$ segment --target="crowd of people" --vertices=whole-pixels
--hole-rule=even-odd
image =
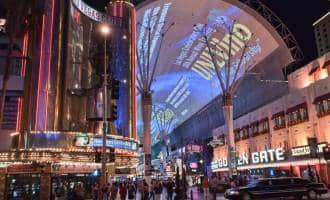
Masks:
[[[146,180],[134,180],[116,181],[103,185],[96,183],[91,187],[88,187],[81,182],[77,183],[72,187],[68,187],[68,183],[65,181],[57,185],[53,192],[56,200],[82,200],[86,199],[101,200],[127,200],[125,199],[133,200],[137,199],[142,200],[160,200],[162,195],[163,194],[162,199],[171,200],[181,200],[179,195],[175,194],[181,186],[176,184],[170,177],[169,179],[163,181],[156,179],[151,180],[149,185]],[[239,186],[245,186],[256,177],[250,176],[238,176],[234,179],[230,179],[226,176],[220,176],[214,175],[210,178],[204,176],[202,182],[199,186],[199,192],[204,195],[204,200],[215,200],[218,193],[223,193],[226,189]],[[190,188],[194,186],[194,185],[189,184]],[[192,199],[192,194],[190,194],[190,199]]]
[[[130,200],[136,199],[139,194],[139,199],[144,200],[160,200],[164,188],[167,192],[167,200],[173,200],[173,196],[174,190],[175,185],[171,178],[166,181],[161,182],[160,180],[153,179],[149,185],[146,180],[132,181],[128,180],[128,181],[108,183],[107,185],[102,186],[96,183],[93,188],[93,200],[113,200],[118,199],[118,195],[121,200],[126,200],[126,196]]]
[[[175,184],[171,178],[165,181],[161,181],[157,179],[152,179],[149,186],[146,180],[138,180],[134,181],[130,180],[120,181],[116,181],[103,185],[96,183],[91,187],[90,191],[85,188],[83,183],[76,183],[72,189],[68,189],[67,184],[60,184],[54,189],[53,193],[56,200],[81,200],[85,199],[102,200],[115,200],[119,199],[124,200],[128,199],[131,200],[135,199],[148,200],[160,200],[164,189],[166,192],[166,200],[174,200],[174,194]]]
[[[163,181],[156,179],[151,180],[149,185],[145,179],[132,181],[128,179],[124,181],[114,181],[105,185],[102,185],[96,182],[92,187],[88,187],[81,182],[77,183],[71,188],[67,186],[66,182],[60,184],[55,188],[53,192],[56,200],[81,200],[85,199],[102,200],[115,200],[119,199],[124,200],[128,199],[131,200],[135,199],[148,200],[161,200],[161,194],[165,194],[165,200],[173,200],[178,199],[176,194],[175,196],[176,188],[181,186],[176,186],[175,182],[171,178],[167,178],[169,179]],[[237,185],[242,185],[246,184],[247,180],[242,178],[243,179],[237,179],[234,181],[229,180],[224,177],[213,176],[213,177],[209,179],[204,177],[201,187],[201,191],[204,195],[205,200],[215,199],[216,195],[219,191],[219,185],[227,185],[230,183],[230,187]],[[228,189],[224,187],[223,190]]]

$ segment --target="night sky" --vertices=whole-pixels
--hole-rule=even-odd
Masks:
[[[305,59],[303,63],[306,63],[316,58],[317,58],[317,53],[315,41],[314,37],[314,33],[312,24],[319,18],[325,14],[329,9],[330,4],[328,0],[260,0],[265,4],[272,10],[276,13],[276,14],[289,28],[297,40],[299,45],[303,51]],[[85,0],[85,2],[89,4],[98,9],[102,10],[106,4],[110,0]],[[144,0],[135,0],[134,3],[138,4]]]
[[[297,40],[303,52],[305,57],[304,62],[300,66],[305,63],[317,58],[317,52],[315,43],[314,34],[312,23],[322,16],[330,9],[330,5],[329,0],[260,0],[276,13],[279,18],[287,25]],[[99,10],[103,10],[106,3],[111,0],[83,0],[87,3],[91,5]],[[133,0],[134,3],[137,4],[145,0]],[[5,12],[1,9],[0,5],[0,16],[3,16]],[[9,1],[11,0],[4,0]],[[190,0],[183,0],[188,1]]]

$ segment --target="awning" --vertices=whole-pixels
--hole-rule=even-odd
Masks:
[[[235,131],[233,132],[238,132],[242,129],[238,128],[233,130]]]
[[[309,75],[311,75],[317,71],[321,70],[320,69],[320,66],[318,65],[316,66],[314,66],[309,73]]]
[[[299,104],[297,105],[287,109],[286,115],[287,114],[293,112],[302,108],[307,108],[307,103],[305,102],[301,104]]]
[[[264,123],[262,122],[268,121],[268,117],[266,117],[264,118],[260,120],[259,119],[259,123]]]
[[[286,112],[283,111],[273,114],[271,118],[272,120],[276,118],[281,116],[285,116],[285,113]]]
[[[325,68],[330,65],[330,60],[327,60],[323,65],[322,69],[323,68]]]
[[[327,93],[325,94],[315,98],[313,102],[313,104],[316,104],[324,100],[329,99],[330,99],[330,93]]]
[[[241,130],[245,129],[249,129],[249,125],[246,125],[242,127]]]
[[[257,125],[259,125],[259,121],[254,121],[256,122],[252,122],[249,127],[259,126]]]

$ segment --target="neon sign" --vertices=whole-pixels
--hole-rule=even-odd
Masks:
[[[238,166],[247,165],[251,162],[253,164],[267,163],[272,162],[281,161],[285,160],[284,152],[285,154],[285,152],[283,148],[278,148],[276,149],[270,149],[258,152],[255,152],[251,153],[250,158],[245,154],[237,157],[237,164]],[[227,158],[222,158],[218,160],[216,160],[211,162],[211,167],[212,169],[216,169],[225,167],[229,167],[228,166]]]

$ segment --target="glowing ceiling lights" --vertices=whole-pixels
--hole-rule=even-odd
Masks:
[[[187,78],[186,77],[182,77],[171,92],[165,101],[165,102],[170,104],[171,105],[175,108],[178,108],[182,103],[184,101],[187,99],[191,92],[189,89],[189,82]]]
[[[230,52],[231,56],[231,67],[237,68],[239,61],[241,60],[241,67],[237,77],[241,77],[242,73],[247,67],[251,69],[254,65],[262,60],[276,49],[278,45],[272,36],[258,19],[241,9],[237,6],[226,2],[214,0],[191,0],[191,5],[184,7],[186,2],[178,0],[161,1],[157,0],[138,10],[138,16],[139,22],[138,29],[139,33],[137,46],[138,50],[138,61],[143,65],[149,60],[154,61],[156,56],[156,52],[161,40],[161,32],[164,27],[173,21],[176,24],[171,31],[164,39],[164,45],[160,53],[158,70],[155,75],[156,81],[152,88],[154,97],[154,106],[163,105],[162,109],[169,120],[173,116],[169,113],[173,113],[176,123],[173,127],[185,120],[200,109],[212,99],[216,97],[221,92],[220,85],[203,36],[206,35],[214,51],[218,67],[223,67],[228,61]],[[156,120],[157,116],[153,116],[152,127],[152,136],[155,141],[160,140],[157,136],[159,132]],[[245,50],[245,56],[241,59],[239,59],[247,41],[249,41],[248,46]],[[149,59],[147,54],[148,40],[150,35],[150,54]],[[231,39],[231,50],[229,50],[230,37]],[[234,32],[230,36],[229,32]],[[165,111],[167,109],[171,111]]]
[[[144,15],[140,29],[137,45],[137,47],[139,55],[138,59],[139,59],[141,64],[142,64],[146,63],[148,59],[150,60],[152,59],[154,51],[159,40],[161,36],[161,31],[163,28],[165,24],[165,19],[171,4],[172,3],[165,3],[161,10],[160,6],[154,8],[150,8],[146,10],[145,9]],[[148,58],[148,47],[149,35],[150,37],[150,57]]]

